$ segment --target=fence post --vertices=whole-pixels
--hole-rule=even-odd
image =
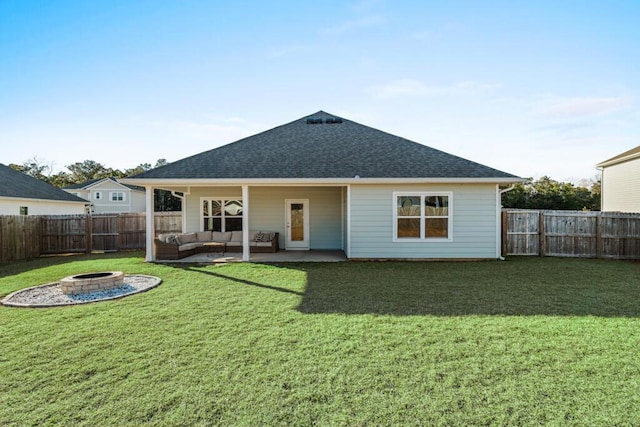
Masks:
[[[508,252],[508,214],[506,210],[507,209],[503,209],[501,213],[501,253],[502,257],[507,256]]]
[[[596,258],[602,258],[603,252],[602,229],[601,231],[602,224],[601,217],[602,213],[600,212],[595,216],[596,238]]]
[[[546,248],[546,241],[544,221],[544,215],[543,211],[539,211],[539,222],[538,226],[539,240],[539,256],[541,257],[545,256]]]
[[[92,251],[92,218],[91,214],[85,214],[86,216],[86,234],[85,239],[87,247],[85,252],[89,254],[93,252]]]

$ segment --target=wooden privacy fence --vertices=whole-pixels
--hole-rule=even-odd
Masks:
[[[559,211],[516,210],[507,209],[502,212],[502,255],[522,255],[625,259],[640,259],[640,214],[604,212]]]
[[[127,213],[123,214],[33,216],[0,216],[0,263],[4,263],[24,259],[34,258],[44,254],[51,254],[105,251],[115,251],[129,249],[144,249],[146,245],[146,217],[144,213]],[[154,216],[155,234],[170,232],[180,232],[182,228],[182,219],[181,212],[157,212]]]

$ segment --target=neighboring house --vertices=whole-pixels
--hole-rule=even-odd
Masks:
[[[518,177],[321,111],[287,124],[125,179],[126,182],[146,187],[147,199],[151,202],[154,188],[169,189],[183,194],[183,231],[218,230],[262,230],[280,232],[280,248],[288,250],[343,250],[349,259],[495,259],[501,256],[501,194],[499,185],[523,181]],[[153,260],[153,228],[147,228],[147,260]],[[248,234],[243,234],[243,260],[250,260]],[[147,202],[147,218],[152,216],[152,203]]]
[[[75,214],[85,214],[88,201],[64,191],[45,182],[13,169],[0,163],[0,215],[52,215]]]
[[[608,211],[633,212],[640,212],[640,146],[634,148],[602,162],[595,166],[602,171],[601,180],[601,211]]]
[[[105,213],[120,213],[141,212],[145,212],[145,188],[136,186],[124,184],[119,182],[114,178],[102,178],[88,181],[83,183],[71,185],[62,189],[70,193],[86,199],[91,202],[91,212],[96,214]]]

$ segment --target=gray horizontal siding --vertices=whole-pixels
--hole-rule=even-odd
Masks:
[[[394,186],[352,185],[351,190],[351,246],[350,257],[355,258],[496,258],[496,192],[495,185],[424,185]],[[445,191],[453,193],[453,238],[451,242],[393,242],[393,192],[414,191],[418,192]]]
[[[340,187],[249,187],[249,212],[250,230],[261,231],[271,231],[280,233],[279,246],[284,249],[285,241],[286,199],[309,199],[310,231],[310,249],[342,249],[342,212],[341,197],[342,191]],[[241,187],[203,187],[192,189],[190,194],[186,196],[185,211],[187,227],[187,231],[199,231],[201,227],[200,219],[201,213],[200,198],[241,198],[242,192]]]

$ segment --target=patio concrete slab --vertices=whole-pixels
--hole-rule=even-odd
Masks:
[[[343,251],[339,250],[320,250],[298,251],[288,251],[282,250],[275,253],[251,253],[250,262],[259,263],[309,262],[341,262],[348,261]],[[217,263],[238,262],[242,262],[242,253],[226,253],[223,255],[219,253],[203,253],[194,255],[178,260],[155,260],[159,263],[209,263],[213,264]]]

